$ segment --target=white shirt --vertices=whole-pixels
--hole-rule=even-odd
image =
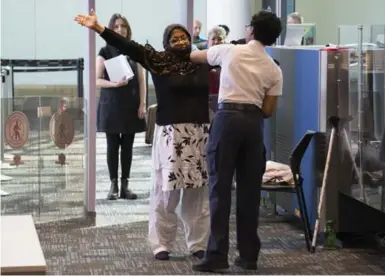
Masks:
[[[261,108],[266,95],[277,96],[282,95],[282,72],[280,68],[266,52],[264,47],[259,41],[251,40],[248,44],[242,45],[225,44],[213,46],[208,49],[207,56],[208,63],[212,66],[221,66],[220,85],[218,99],[218,103],[225,102],[254,104]]]

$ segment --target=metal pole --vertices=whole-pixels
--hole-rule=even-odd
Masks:
[[[77,83],[78,97],[79,99],[84,97],[84,91],[83,76],[84,64],[84,60],[83,58],[79,58],[77,61]]]
[[[96,73],[95,69],[96,65],[95,63],[96,51],[96,36],[94,31],[88,30],[88,41],[86,50],[87,52],[86,57],[86,64],[85,68],[87,71],[86,75],[88,83],[87,84],[87,89],[85,89],[85,104],[86,108],[85,111],[87,120],[85,122],[85,126],[87,134],[85,141],[85,152],[86,156],[85,169],[85,210],[87,214],[94,214],[96,210],[95,206],[96,202],[96,92]],[[95,0],[88,0],[87,6],[87,10],[95,9]]]
[[[194,16],[194,0],[187,0],[187,28],[191,35],[192,34],[193,34]]]
[[[381,200],[380,209],[381,211],[385,211],[385,185],[384,183],[381,187]],[[383,65],[382,69],[383,67],[384,76],[383,76],[385,80],[385,55],[383,61]],[[383,34],[385,37],[385,24],[383,27]],[[384,83],[384,92],[385,90],[385,81]],[[383,104],[385,105],[384,101]],[[384,129],[383,131],[385,131]]]
[[[341,47],[341,26],[338,26],[337,31],[337,46],[340,47]]]
[[[43,118],[42,114],[40,114],[39,118],[38,141],[38,188],[38,196],[39,200],[38,209],[38,215],[40,218],[42,206],[43,202],[42,201],[42,190],[41,186],[42,176],[43,165],[44,161],[41,154],[41,145],[42,141],[41,140],[42,122],[42,118]],[[38,109],[42,107],[41,95],[40,97],[39,95],[39,105]]]
[[[358,55],[358,62],[357,66],[358,76],[358,85],[357,89],[358,93],[358,137],[359,159],[360,168],[363,163],[362,155],[363,149],[363,130],[364,132],[363,125],[363,118],[364,114],[363,105],[363,100],[367,94],[363,90],[364,86],[363,79],[363,25],[358,25],[358,45],[357,49]],[[360,200],[365,201],[365,197],[364,184],[360,188]],[[359,183],[364,183],[363,175],[363,171],[361,168],[358,178]]]
[[[313,238],[311,246],[311,252],[314,253],[316,248],[317,238],[321,222],[322,211],[324,206],[325,195],[327,182],[332,153],[333,152],[333,148],[335,141],[335,137],[337,129],[338,126],[333,126],[331,132],[329,146],[326,160],[321,189],[319,203],[317,209],[317,216],[315,225],[314,230]]]

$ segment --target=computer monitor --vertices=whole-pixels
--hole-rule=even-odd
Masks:
[[[284,45],[287,46],[292,46],[311,45],[315,45],[316,43],[316,24],[310,23],[306,23],[308,24],[287,24],[286,29],[286,36]]]
[[[375,44],[380,48],[384,48],[385,46],[385,25],[371,25],[370,28],[371,29],[370,34],[370,42]]]

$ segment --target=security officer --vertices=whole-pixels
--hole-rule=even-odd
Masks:
[[[253,16],[251,21],[247,28],[247,44],[243,45],[224,44],[212,47],[204,51],[195,51],[191,53],[191,61],[198,63],[207,63],[213,66],[221,66],[220,86],[219,91],[218,108],[212,126],[207,148],[207,159],[209,175],[211,230],[206,256],[201,263],[193,266],[193,270],[203,272],[213,272],[228,268],[229,234],[229,219],[231,204],[231,187],[234,170],[237,171],[236,179],[237,185],[236,189],[237,241],[239,256],[235,261],[236,266],[246,269],[255,270],[261,245],[257,232],[261,186],[266,161],[264,152],[263,133],[263,119],[271,116],[275,108],[278,96],[282,95],[282,73],[279,67],[265,51],[265,46],[274,45],[282,30],[280,19],[272,12],[262,11]]]

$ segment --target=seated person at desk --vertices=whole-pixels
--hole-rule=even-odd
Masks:
[[[287,24],[303,24],[304,20],[300,13],[296,12],[294,12],[289,15],[288,14],[287,20]],[[304,37],[303,39],[302,37],[301,45],[304,45],[305,43]]]
[[[287,18],[287,24],[303,24],[303,17],[297,12],[293,12],[295,13],[291,13]]]

